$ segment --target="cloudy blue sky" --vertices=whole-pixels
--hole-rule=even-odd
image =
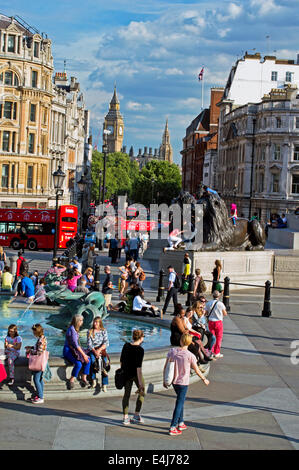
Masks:
[[[281,58],[295,58],[299,52],[298,29],[299,20],[298,0],[244,0],[240,1],[170,0],[84,0],[12,1],[2,0],[0,12],[9,16],[18,15],[42,32],[46,33],[53,42],[54,63],[56,71],[63,71],[63,60],[67,59],[67,72],[80,80],[86,103],[91,112],[91,125],[95,143],[103,144],[98,137],[116,83],[125,122],[124,144],[128,148],[133,145],[136,152],[145,146],[155,148],[160,145],[166,119],[168,117],[175,162],[181,163],[180,152],[185,131],[190,122],[201,110],[201,86],[197,78],[200,68],[205,67],[204,96],[204,105],[208,107],[210,86],[224,86],[231,67],[245,51],[275,54]]]

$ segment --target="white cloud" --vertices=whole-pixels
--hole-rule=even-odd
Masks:
[[[259,0],[251,0],[251,7],[259,9],[258,10],[258,14],[262,16],[267,15],[265,14],[276,12],[281,9],[281,6],[277,5],[276,6],[275,0],[263,0],[262,2]]]
[[[166,75],[184,75],[184,72],[181,70],[177,68],[168,68],[170,69],[166,69],[165,72]]]
[[[154,109],[152,105],[148,103],[145,103],[145,104],[133,101],[129,101],[126,105],[126,107],[128,110],[137,111],[151,111]]]

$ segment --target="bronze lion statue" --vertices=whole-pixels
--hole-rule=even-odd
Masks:
[[[196,199],[189,193],[181,191],[175,202],[183,206],[183,204],[202,204],[203,210],[203,242],[202,246],[194,246],[195,251],[223,251],[246,250],[263,250],[266,242],[266,237],[264,229],[258,220],[254,220],[250,221],[244,218],[236,218],[236,225],[233,224],[224,201],[217,193],[212,193],[207,191],[201,186]],[[199,221],[193,218],[193,225],[198,228]]]

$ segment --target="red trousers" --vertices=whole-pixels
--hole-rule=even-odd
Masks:
[[[216,337],[216,341],[213,347],[212,348],[212,352],[215,354],[219,354],[220,352],[221,345],[223,336],[223,321],[219,320],[220,321],[209,321],[208,324],[209,329],[212,334]]]

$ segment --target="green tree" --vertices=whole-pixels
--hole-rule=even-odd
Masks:
[[[138,166],[136,162],[132,162],[127,154],[119,152],[107,154],[106,165],[106,189],[105,198],[111,198],[112,195],[123,195],[127,193],[129,198],[131,196],[133,183],[139,172]],[[102,171],[101,184],[103,186],[103,171],[104,159],[103,154],[97,151],[93,151],[91,168],[92,182],[92,197],[97,203],[99,199],[100,170]]]
[[[167,161],[152,160],[143,168],[134,181],[132,189],[132,199],[147,206],[153,202],[160,204],[163,203],[170,204],[172,199],[177,196],[182,186],[180,170],[177,165],[168,163]]]

